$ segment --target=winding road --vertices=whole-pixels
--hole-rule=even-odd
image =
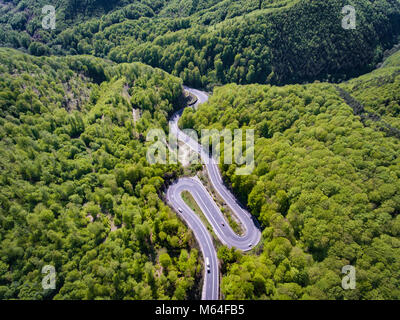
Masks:
[[[183,191],[188,191],[193,197],[212,227],[214,232],[220,241],[229,247],[235,247],[243,251],[248,251],[258,244],[261,238],[261,234],[258,223],[239,203],[223,183],[216,160],[204,150],[200,144],[181,131],[178,126],[178,122],[183,111],[183,109],[174,115],[170,122],[170,129],[171,133],[177,136],[178,140],[183,142],[200,155],[202,161],[206,166],[209,178],[214,189],[230,208],[234,214],[240,221],[244,229],[244,236],[237,235],[231,228],[217,205],[209,193],[198,178],[183,178],[178,180],[168,188],[166,196],[168,203],[173,207],[192,230],[203,254],[204,259],[209,261],[209,271],[206,266],[202,295],[203,300],[219,300],[219,268],[217,255],[211,235],[198,216],[189,207],[183,200],[181,195]],[[206,102],[209,96],[204,92],[186,87],[183,88],[194,95],[198,98],[196,105]]]

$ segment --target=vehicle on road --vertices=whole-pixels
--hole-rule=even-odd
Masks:
[[[210,273],[211,272],[209,259],[207,256],[205,260],[207,272]]]
[[[202,167],[208,171],[209,180],[222,200],[220,200],[212,193],[207,192],[203,183],[199,177],[195,178],[181,178],[168,189],[167,197],[172,206],[188,224],[192,230],[201,249],[204,259],[204,278],[202,299],[218,299],[219,285],[219,270],[217,253],[213,244],[212,237],[208,229],[202,222],[199,217],[186,206],[182,210],[182,191],[192,191],[195,199],[203,213],[210,223],[212,228],[216,230],[217,236],[221,242],[226,243],[228,246],[237,248],[245,252],[251,250],[257,244],[261,237],[261,232],[256,228],[252,221],[245,219],[250,214],[241,206],[239,202],[224,185],[217,163],[209,154],[211,150],[206,150],[202,145],[191,139],[183,132],[179,129],[178,122],[180,118],[181,110],[173,118],[173,122],[170,126],[171,132],[176,135],[181,143],[185,144],[200,156]],[[239,236],[230,228],[228,221],[224,218],[223,212],[219,209],[217,203],[221,201],[224,207],[228,205],[244,224],[246,230],[246,234]],[[203,103],[207,101],[207,95],[200,93],[193,89],[186,88],[184,90],[193,91],[200,97],[199,104]],[[213,264],[213,269],[211,272],[211,260]]]

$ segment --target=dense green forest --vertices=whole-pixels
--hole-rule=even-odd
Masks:
[[[161,71],[139,64],[116,65],[88,56],[79,56],[62,58],[34,57],[9,49],[0,49],[0,154],[1,179],[0,183],[0,299],[40,299],[44,298],[67,299],[170,299],[198,298],[200,269],[199,258],[192,235],[157,195],[165,183],[181,172],[178,166],[149,166],[145,158],[146,146],[142,137],[150,127],[165,127],[168,117],[181,94],[181,81]],[[44,265],[54,265],[57,272],[57,291],[41,291],[42,275],[40,271]],[[135,123],[132,117],[132,109],[137,103],[142,107],[142,117]]]
[[[218,252],[226,272],[222,281],[222,292],[227,299],[400,299],[400,140],[377,130],[373,122],[364,124],[340,96],[335,86],[327,83],[280,87],[257,85],[240,86],[233,84],[216,89],[208,104],[200,106],[197,112],[187,108],[180,122],[183,127],[227,129],[256,128],[255,171],[250,176],[234,176],[236,165],[221,165],[224,177],[235,193],[259,220],[263,228],[263,244],[258,255],[245,255],[223,248]],[[398,124],[400,52],[386,61],[383,68],[342,85],[369,108],[383,115],[386,120],[396,119],[392,125]],[[354,265],[357,270],[357,290],[344,291],[341,287],[341,267],[348,264]]]
[[[352,94],[364,107],[367,111],[376,114],[381,117],[383,121],[400,130],[400,54],[398,53],[392,56],[385,61],[381,68],[378,69],[371,73],[350,81],[340,86]]]
[[[400,0],[108,0],[55,0],[56,30],[45,30],[41,27],[43,0],[0,0],[0,299],[200,299],[203,272],[201,255],[192,233],[163,200],[165,187],[186,172],[181,165],[149,165],[145,157],[151,142],[146,142],[147,131],[156,128],[168,132],[168,119],[181,105],[183,83],[212,92],[209,102],[194,110],[187,107],[180,121],[181,128],[206,129],[255,129],[255,171],[247,176],[235,176],[236,165],[220,165],[224,180],[238,198],[260,222],[263,231],[261,244],[247,254],[219,245],[222,299],[400,299],[400,51],[400,15]],[[357,288],[343,291],[341,267],[349,264],[357,268]],[[357,29],[343,30],[341,8],[348,3],[357,9]],[[56,266],[57,290],[42,290],[42,267],[46,265]]]
[[[180,77],[189,85],[204,87],[234,82],[239,84],[258,83],[283,84],[322,80],[340,81],[372,70],[382,58],[384,51],[399,41],[400,29],[400,2],[396,0],[363,0],[351,1],[337,0],[321,1],[299,0],[235,0],[215,1],[211,0],[131,1],[108,1],[106,6],[96,5],[97,1],[75,6],[75,1],[60,0],[56,31],[47,31],[40,28],[40,11],[31,20],[22,9],[33,1],[14,1],[22,17],[18,20],[14,14],[2,15],[0,34],[0,43],[27,50],[34,55],[52,54],[89,54],[119,62],[129,62],[140,61]],[[347,31],[341,27],[343,5],[353,4],[357,11],[357,29]],[[91,16],[112,10],[100,18],[91,18]],[[120,7],[124,2],[133,2],[126,6]],[[70,16],[64,12],[78,12]],[[98,10],[90,10],[95,5]]]

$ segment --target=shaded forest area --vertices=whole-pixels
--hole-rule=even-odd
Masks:
[[[78,15],[74,21],[75,27],[65,23],[70,18],[61,12],[70,12],[71,1],[60,1],[58,24],[56,32],[41,31],[37,13],[31,23],[14,23],[15,15],[5,14],[1,20],[0,43],[27,50],[33,55],[54,54],[89,54],[119,62],[141,61],[154,67],[158,67],[183,79],[185,83],[199,88],[234,82],[239,84],[260,83],[279,84],[311,82],[315,80],[326,80],[338,82],[371,71],[381,60],[385,51],[400,41],[400,3],[396,0],[362,0],[354,1],[334,0],[325,1],[291,0],[261,1],[257,0],[194,1],[188,0],[160,1],[135,1],[121,8],[123,1],[109,2],[109,8],[115,9],[99,18],[91,19],[90,15]],[[353,30],[344,30],[341,25],[343,16],[341,12],[343,5],[354,4],[357,14],[357,28]],[[90,10],[92,4],[81,3],[75,10],[95,13],[100,10]]]

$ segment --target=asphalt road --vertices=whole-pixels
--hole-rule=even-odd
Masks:
[[[211,235],[200,219],[186,204],[180,195],[184,191],[190,192],[193,197],[212,227],[214,232],[220,241],[229,247],[235,247],[243,251],[251,250],[261,240],[261,233],[258,227],[257,221],[245,210],[241,206],[229,190],[224,185],[216,161],[195,141],[181,131],[178,126],[178,122],[183,110],[173,116],[170,122],[170,131],[178,137],[178,140],[182,141],[201,156],[202,161],[206,166],[210,180],[214,188],[224,201],[231,209],[240,221],[245,230],[243,236],[238,236],[230,227],[228,223],[211,196],[198,178],[185,178],[177,180],[167,191],[167,199],[170,204],[186,222],[193,232],[201,249],[204,259],[209,259],[210,269],[208,273],[206,266],[202,296],[202,300],[217,300],[219,297],[219,270],[217,254],[212,241]],[[185,87],[184,89],[197,96],[198,100],[195,106],[203,103],[208,100],[208,95],[201,91]]]
[[[198,192],[199,187],[195,180],[190,178],[181,179],[170,187],[167,192],[167,198],[170,203],[171,204],[193,232],[205,260],[208,257],[210,265],[210,270],[208,273],[206,266],[202,294],[202,300],[219,300],[219,268],[217,255],[212,238],[206,227],[200,219],[186,204],[181,197],[181,193],[184,191],[189,191],[197,202],[201,197],[201,193]]]

